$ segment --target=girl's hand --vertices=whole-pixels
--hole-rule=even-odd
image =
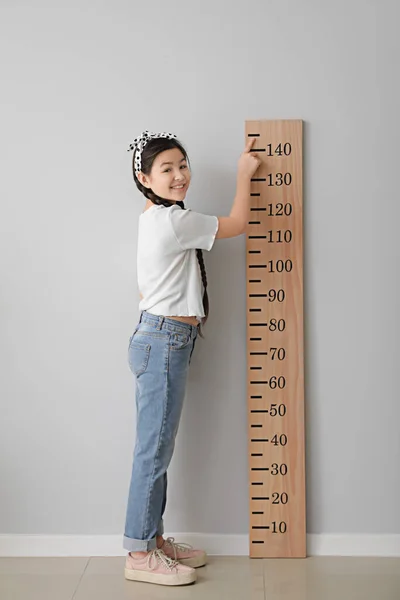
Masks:
[[[254,143],[255,138],[251,138],[246,144],[244,152],[242,153],[238,162],[238,177],[251,178],[254,173],[260,165],[261,161],[256,153],[251,153],[250,151]]]

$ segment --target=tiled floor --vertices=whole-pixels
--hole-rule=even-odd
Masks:
[[[212,600],[400,600],[400,558],[310,557],[306,559],[251,559],[247,557],[232,557],[210,556],[207,566],[197,569],[198,581],[192,585],[172,587],[128,581],[124,578],[124,557],[60,558],[0,558],[0,600],[95,600],[158,599],[189,600],[193,599]]]

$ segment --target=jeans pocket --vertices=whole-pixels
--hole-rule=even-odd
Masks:
[[[151,345],[147,343],[137,341],[137,339],[132,336],[129,348],[128,355],[128,361],[130,369],[135,376],[138,377],[143,374],[146,370],[148,365],[150,353]]]
[[[169,343],[171,348],[177,350],[182,349],[186,347],[190,344],[191,340],[191,335],[190,331],[186,333],[174,331],[170,335]]]

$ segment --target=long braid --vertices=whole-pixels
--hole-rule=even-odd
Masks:
[[[205,317],[203,317],[202,323],[198,325],[198,330],[200,337],[204,338],[202,331],[202,326],[207,322],[209,311],[209,302],[207,290],[207,278],[202,249],[196,249],[196,254],[200,270],[204,289],[203,298],[202,298]],[[137,185],[146,198],[147,198],[157,205],[162,205],[166,207],[173,206],[174,202],[162,198],[158,196],[151,190],[142,185],[138,180]],[[184,201],[177,201],[176,204],[180,206],[184,211],[185,209]]]
[[[209,310],[209,302],[207,290],[207,284],[208,286],[206,271],[204,261],[203,253],[202,249],[196,249],[196,254],[198,262],[200,269],[204,291],[202,300],[205,316],[202,321],[203,326],[205,324],[208,318]],[[185,211],[185,206],[183,201],[177,201],[176,203]],[[199,335],[204,338],[201,329],[201,325],[199,325]]]

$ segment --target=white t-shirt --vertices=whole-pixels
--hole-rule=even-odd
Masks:
[[[195,212],[189,208],[183,209],[175,204],[169,207],[161,205],[153,205],[139,216],[137,255],[137,274],[139,290],[143,296],[138,308],[156,315],[171,316],[196,316],[199,322],[205,316],[202,300],[204,289],[196,252],[196,248],[211,251],[219,225],[218,217]]]

